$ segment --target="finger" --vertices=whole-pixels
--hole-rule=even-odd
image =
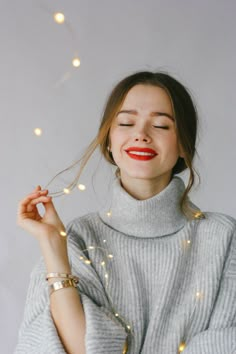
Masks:
[[[54,205],[52,201],[52,197],[50,196],[47,197],[50,198],[47,203],[44,204],[45,210],[48,212],[53,212],[57,214],[57,212]]]
[[[38,185],[33,189],[31,194],[35,192],[40,191],[42,189],[40,185]]]
[[[28,195],[19,203],[22,205],[27,205],[30,201],[38,196],[42,195],[46,195],[48,192],[48,190],[42,190],[44,191],[39,191],[33,192]]]
[[[46,196],[48,197],[42,197],[32,200],[30,204],[28,204],[27,208],[27,212],[31,212],[33,211],[38,212],[37,208],[37,204],[42,203],[45,209],[45,212],[48,213],[56,214],[58,216],[57,212],[52,201],[52,197],[50,196]]]
[[[51,199],[51,197],[49,196],[41,196],[39,197],[34,199],[30,201],[31,202],[27,205],[37,205],[38,203],[42,203],[46,202],[46,203],[50,201]]]
[[[39,190],[35,190],[27,195],[27,197],[28,197],[35,194],[41,194],[48,193],[48,190],[47,189],[41,190],[37,189]]]
[[[45,203],[48,203],[50,201],[51,197],[47,196],[43,196],[32,200],[31,202],[27,204],[25,212],[29,213],[30,212],[38,212],[37,208],[37,204],[40,204],[41,203],[45,205]]]
[[[32,203],[32,200],[34,200],[41,195],[43,196],[44,195],[45,197],[48,192],[46,189],[45,191],[41,191],[33,193],[29,195],[25,198],[19,203],[18,212],[18,214],[21,214],[27,211],[27,208],[30,203]]]
[[[26,209],[26,212],[28,213],[32,212],[36,212],[35,211],[36,206],[34,205],[29,204]]]

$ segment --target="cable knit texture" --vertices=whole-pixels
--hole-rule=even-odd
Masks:
[[[205,212],[205,219],[187,220],[180,210],[179,202],[185,188],[183,181],[178,177],[174,177],[166,188],[154,197],[142,201],[132,198],[121,186],[119,180],[115,180],[110,208],[74,219],[67,226],[69,256],[73,273],[80,278],[78,289],[86,316],[86,354],[121,354],[127,338],[129,354],[178,354],[180,343],[185,343],[184,354],[236,354],[236,220],[229,216],[218,213]],[[19,338],[15,354],[66,354],[59,337],[50,313],[48,289],[45,279],[45,267],[42,257],[32,271],[23,320],[19,333]]]

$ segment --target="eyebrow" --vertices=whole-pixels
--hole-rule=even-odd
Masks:
[[[161,112],[157,111],[159,112],[151,112],[151,114],[149,115],[154,116],[165,116],[169,118],[174,121],[174,117],[173,117],[169,114],[165,112]],[[118,112],[117,111],[116,117],[120,114],[124,113],[133,114],[131,115],[136,115],[139,113],[135,110],[122,110]]]

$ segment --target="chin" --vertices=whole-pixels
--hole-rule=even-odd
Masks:
[[[121,174],[121,178],[122,176],[125,178],[132,179],[149,180],[151,181],[163,179],[166,181],[166,180],[170,180],[172,172],[172,170],[162,171],[153,171],[145,171],[141,170],[139,171],[126,171],[122,173]]]
[[[152,180],[159,177],[155,174],[147,173],[139,172],[141,173],[134,172],[136,173],[129,173],[124,175],[128,178],[138,179],[147,180]]]

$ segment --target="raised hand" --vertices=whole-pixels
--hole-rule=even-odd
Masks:
[[[41,190],[41,186],[37,186],[34,191],[21,200],[19,203],[17,215],[17,224],[20,226],[39,240],[42,241],[42,238],[46,238],[53,234],[58,233],[58,236],[61,231],[65,231],[65,227],[60,219],[54,206],[51,197],[47,195],[49,190]],[[38,210],[37,205],[41,202],[45,208],[45,212],[43,216],[41,216]]]

